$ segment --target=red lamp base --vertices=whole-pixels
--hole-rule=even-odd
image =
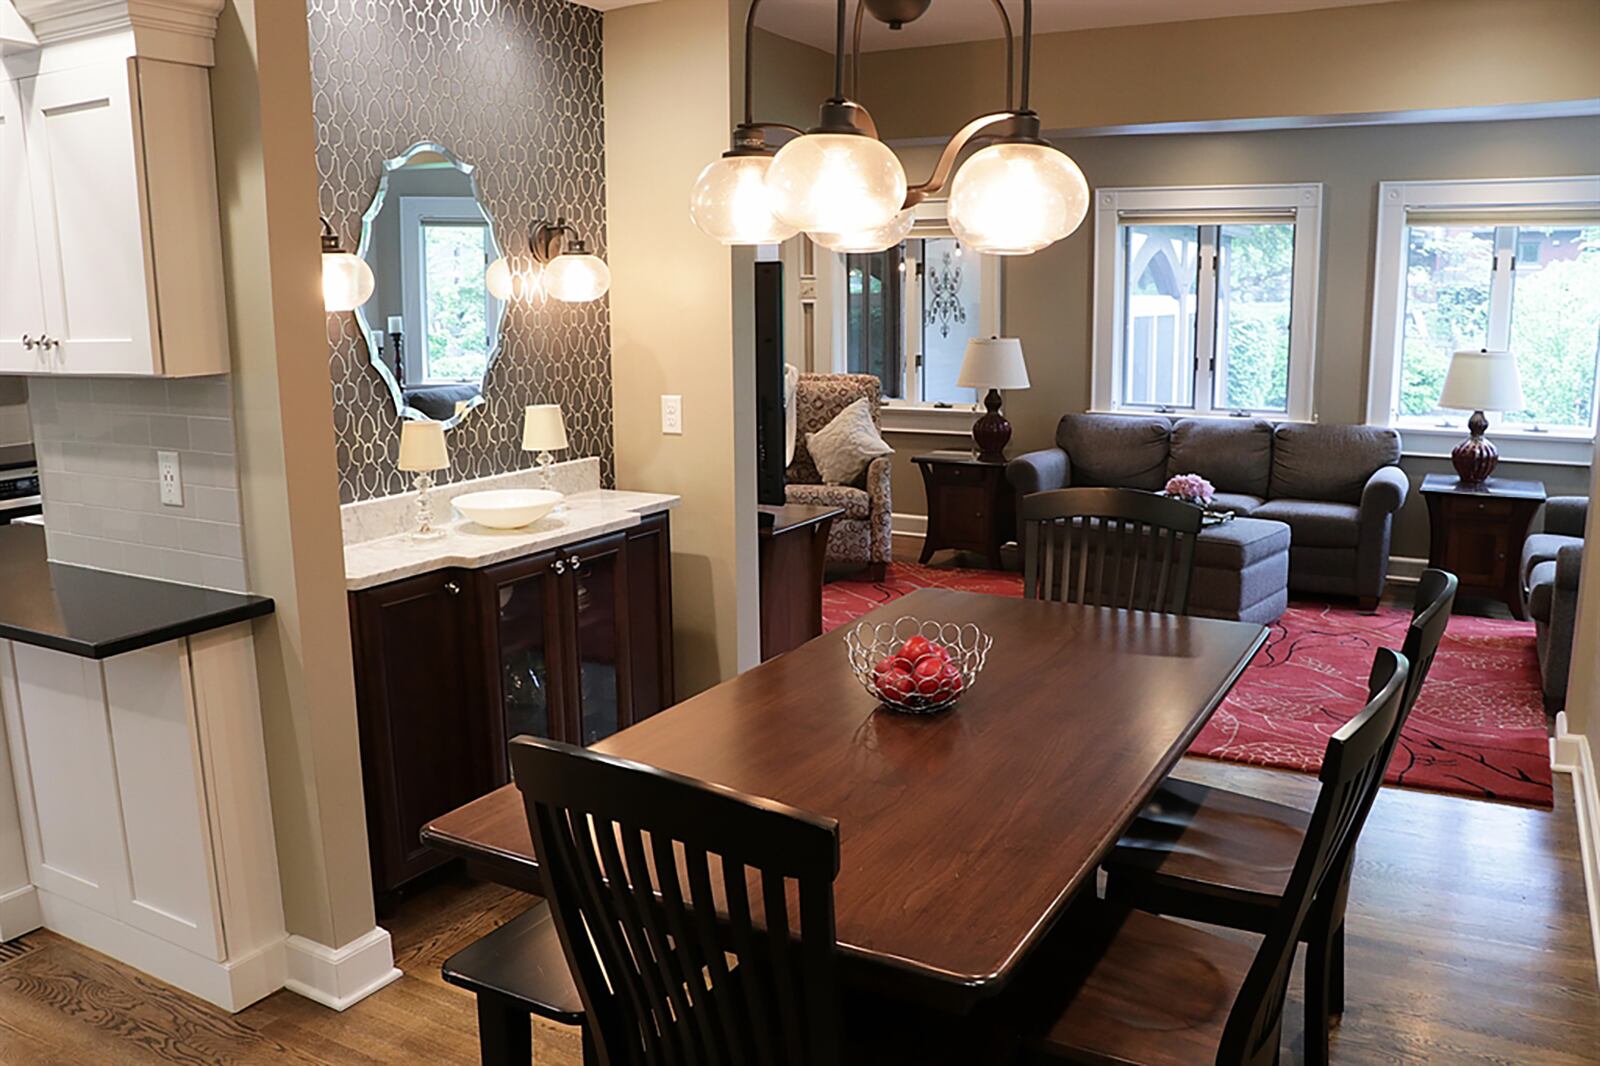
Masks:
[[[1460,481],[1467,484],[1478,484],[1490,479],[1499,459],[1497,449],[1484,435],[1488,427],[1488,422],[1482,411],[1475,411],[1468,424],[1471,436],[1452,450],[1452,462]]]
[[[1012,435],[1011,423],[1001,414],[1001,397],[998,390],[990,388],[985,399],[986,414],[978,418],[973,426],[972,434],[977,447],[977,457],[980,461],[998,463],[1006,461],[1004,450]]]

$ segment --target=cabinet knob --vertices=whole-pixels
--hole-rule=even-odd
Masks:
[[[569,566],[575,571],[580,569],[582,560],[578,555],[575,554],[569,557],[568,562]]]
[[[451,596],[458,596],[461,592],[461,587],[456,581],[447,581],[443,587],[445,592]]]
[[[35,346],[40,344],[41,341],[36,340],[26,333],[21,338],[21,343],[25,350],[33,350]]]
[[[566,569],[566,564],[564,560],[556,560],[554,563],[552,568],[556,574],[564,574]]]

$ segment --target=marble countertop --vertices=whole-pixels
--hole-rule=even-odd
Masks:
[[[450,567],[474,569],[637,526],[643,516],[675,508],[681,497],[654,493],[596,489],[567,495],[563,508],[527,527],[513,530],[493,530],[475,524],[450,511],[451,519],[442,525],[446,535],[431,541],[414,541],[405,533],[345,546],[346,589],[359,590]]]

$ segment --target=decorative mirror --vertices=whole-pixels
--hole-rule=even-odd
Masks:
[[[402,419],[439,421],[451,429],[483,401],[482,387],[501,345],[501,324],[507,303],[490,293],[485,271],[501,254],[491,218],[479,195],[472,167],[438,144],[423,141],[384,163],[377,194],[364,216],[359,255],[371,267],[375,280],[374,294],[355,311],[373,364],[388,386]]]

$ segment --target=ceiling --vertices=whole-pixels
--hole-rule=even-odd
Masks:
[[[1043,33],[1094,28],[1264,14],[1387,2],[1393,0],[1034,0],[1035,32]],[[863,51],[919,47],[1001,37],[1000,23],[989,0],[934,0],[926,14],[897,32],[867,15],[863,31]],[[759,27],[831,53],[833,48],[836,0],[765,0],[757,19]],[[1004,0],[1015,25],[1021,29],[1021,0]],[[854,0],[850,0],[849,14],[854,17]]]

